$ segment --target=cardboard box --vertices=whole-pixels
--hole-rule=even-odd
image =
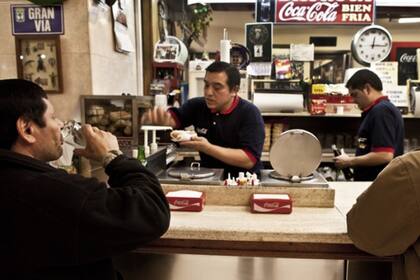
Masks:
[[[172,211],[193,211],[197,212],[202,211],[204,206],[205,200],[205,196],[203,192],[187,190],[181,190],[179,191],[168,192],[166,195],[167,200]]]
[[[292,211],[292,202],[288,194],[253,194],[250,201],[251,205],[251,211],[255,213],[273,213],[290,214]]]

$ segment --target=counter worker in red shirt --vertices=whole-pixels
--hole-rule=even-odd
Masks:
[[[373,181],[386,165],[395,157],[403,154],[404,124],[400,111],[389,101],[387,97],[382,95],[382,83],[378,76],[373,72],[367,69],[360,69],[347,81],[346,86],[355,102],[362,111],[362,121],[358,131],[356,153],[353,158],[345,154],[334,158],[337,168],[354,167],[354,181]]]
[[[189,141],[181,142],[180,146],[192,148],[199,151],[202,166],[213,168],[224,168],[226,178],[228,173],[236,177],[238,172],[245,171],[254,172],[258,174],[262,166],[260,159],[264,141],[264,123],[259,109],[253,104],[246,100],[240,98],[237,94],[239,89],[240,79],[239,71],[233,66],[224,62],[214,62],[206,68],[206,74],[204,80],[204,97],[198,97],[190,99],[179,108],[171,108],[166,111],[164,108],[154,108],[143,115],[142,123],[151,123],[157,125],[166,125],[176,128],[183,128],[193,125],[198,136]]]

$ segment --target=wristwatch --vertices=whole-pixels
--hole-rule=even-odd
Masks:
[[[103,159],[102,162],[103,167],[105,167],[114,159],[120,155],[124,154],[119,150],[109,150]]]

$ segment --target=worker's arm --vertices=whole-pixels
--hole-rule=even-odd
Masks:
[[[361,166],[374,166],[383,165],[389,163],[393,158],[393,153],[387,152],[371,152],[365,155],[357,156],[352,157],[346,154],[343,154],[334,158],[335,164],[338,168],[352,167]]]
[[[159,125],[164,126],[169,126],[173,128],[176,128],[177,124],[173,116],[165,109],[161,107],[155,107],[152,109],[150,109],[144,113],[141,119],[141,124]]]

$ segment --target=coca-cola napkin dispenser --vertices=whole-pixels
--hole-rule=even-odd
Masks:
[[[202,211],[205,201],[205,195],[203,192],[187,190],[176,191],[168,192],[166,195],[167,200],[172,211],[193,211],[197,212]]]
[[[290,214],[292,210],[292,202],[288,194],[253,194],[250,199],[251,209],[252,213],[271,213]]]

